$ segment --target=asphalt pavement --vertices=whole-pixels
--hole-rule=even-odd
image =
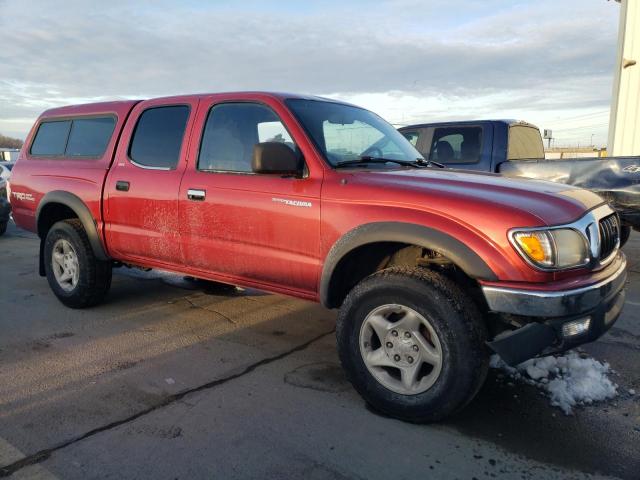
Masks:
[[[234,290],[161,272],[145,272],[123,268],[115,270],[111,292],[103,305],[87,310],[70,310],[58,302],[37,272],[38,238],[11,225],[6,235],[0,238],[0,477],[43,479],[134,478],[138,479],[253,478],[355,479],[592,478],[610,477],[640,479],[640,395],[628,394],[629,388],[640,392],[640,234],[634,233],[625,250],[631,262],[627,301],[622,317],[606,336],[583,349],[595,358],[610,363],[621,395],[612,401],[579,408],[570,417],[553,407],[535,387],[505,380],[494,370],[476,399],[458,416],[438,425],[412,425],[382,416],[369,409],[344,378],[335,349],[335,313],[309,302],[248,290]]]

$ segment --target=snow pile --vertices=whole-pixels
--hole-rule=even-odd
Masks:
[[[549,356],[528,360],[514,368],[506,365],[498,355],[492,355],[491,360],[491,367],[503,370],[513,378],[519,380],[521,379],[545,391],[549,396],[551,405],[561,408],[565,414],[570,415],[573,407],[613,398],[618,394],[617,387],[607,376],[610,371],[609,364],[600,362],[591,358],[582,358],[575,352],[569,352],[562,356]]]

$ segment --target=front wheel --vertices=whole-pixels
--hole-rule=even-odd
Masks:
[[[5,234],[7,229],[8,223],[9,222],[0,222],[0,236],[4,235],[4,232]]]
[[[83,226],[78,219],[59,221],[52,226],[46,236],[44,248],[44,261],[47,280],[53,292],[62,303],[71,308],[83,308],[92,306],[101,302],[110,288],[112,275],[112,266],[110,262],[102,261],[96,259]]]
[[[338,315],[337,334],[338,348],[341,361],[353,386],[372,407],[388,415],[414,422],[430,422],[440,420],[460,409],[472,399],[484,382],[488,369],[488,352],[484,343],[487,338],[486,327],[476,306],[460,289],[456,284],[440,274],[424,269],[391,268],[377,273],[365,279],[349,293]]]

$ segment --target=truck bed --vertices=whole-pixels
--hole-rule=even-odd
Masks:
[[[506,176],[534,178],[583,187],[599,194],[614,206],[620,213],[624,222],[632,226],[640,227],[640,157],[619,157],[599,158],[588,158],[549,160],[520,160],[503,162],[498,167],[498,172]]]

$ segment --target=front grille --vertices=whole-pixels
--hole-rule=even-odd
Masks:
[[[603,260],[610,256],[617,247],[619,240],[619,222],[616,214],[612,214],[599,221],[599,228],[601,243],[600,256],[600,260]]]

